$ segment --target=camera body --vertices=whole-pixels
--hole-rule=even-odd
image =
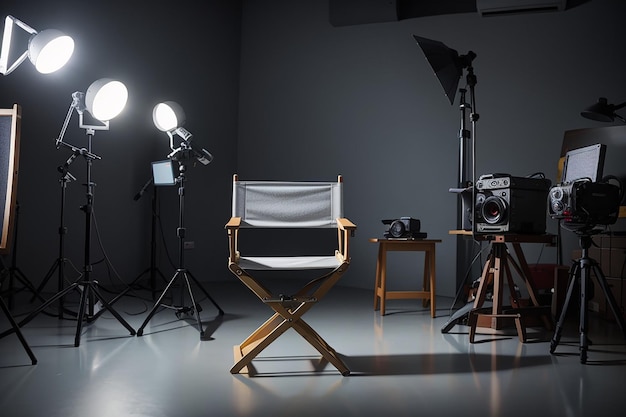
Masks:
[[[397,219],[382,220],[383,224],[387,225],[387,229],[384,233],[384,237],[388,239],[408,239],[425,238],[427,233],[420,232],[421,224],[420,220],[409,217],[401,217]]]
[[[506,174],[487,174],[480,177],[476,184],[474,214],[475,232],[480,234],[491,233],[508,233],[541,234],[545,233],[546,225],[546,201],[551,182],[550,180],[543,178],[517,177]]]
[[[554,219],[562,219],[569,228],[614,224],[617,220],[619,213],[619,207],[621,199],[621,188],[613,184],[605,182],[593,182],[587,179],[581,179],[568,183],[558,184],[550,189],[549,196],[549,214]]]

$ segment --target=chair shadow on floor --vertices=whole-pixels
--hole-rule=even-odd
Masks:
[[[546,366],[552,362],[551,355],[522,357],[517,355],[474,353],[444,354],[404,354],[349,356],[338,354],[350,369],[350,377],[380,376],[421,375],[476,373],[499,371],[531,367]],[[305,355],[301,356],[258,356],[248,367],[248,377],[278,377],[338,375],[337,371],[322,358],[314,355]],[[288,363],[282,370],[282,363]]]

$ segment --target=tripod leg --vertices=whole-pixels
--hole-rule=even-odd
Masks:
[[[162,300],[170,288],[179,276],[180,272],[181,271],[177,271],[164,290],[156,302],[146,318],[143,323],[137,331],[137,336],[143,336],[143,330],[147,324],[154,315],[161,304]]]
[[[80,345],[81,334],[82,328],[83,320],[85,316],[85,309],[87,306],[87,302],[89,287],[86,282],[82,286],[77,318],[77,327],[75,337],[75,342],[74,346],[77,347]],[[81,286],[79,283],[78,285],[80,288]]]
[[[85,310],[92,302],[91,298],[96,298],[103,304],[104,308],[111,312],[120,323],[129,330],[131,335],[135,335],[134,329],[113,309],[109,303],[105,301],[100,292],[95,287],[95,283],[88,281],[84,282],[83,291],[81,295],[77,320],[77,328],[75,338],[75,347],[79,347],[80,343],[83,321],[85,317]],[[98,315],[93,315],[93,317],[87,317],[88,320],[94,319],[98,317]]]
[[[601,269],[597,264],[593,264],[593,269],[599,283],[605,295],[606,299],[625,338],[626,338],[626,326],[623,317],[620,313],[617,303],[613,294],[609,287],[605,277]]]
[[[441,330],[441,333],[447,333],[459,322],[465,317],[469,316],[468,315],[474,307],[474,303],[469,301],[466,305],[460,308],[451,315],[449,320],[445,323]]]
[[[204,336],[204,332],[200,318],[199,308],[198,307],[195,302],[195,301],[189,280],[187,272],[183,272],[183,274],[185,281],[186,286],[188,290],[188,294],[189,294],[192,306],[193,306],[197,323],[198,329],[200,333],[201,340]]]
[[[32,303],[41,293],[43,289],[56,270],[59,266],[59,259],[57,259],[50,268],[42,281],[36,290],[35,294],[31,297],[30,302]]]
[[[109,303],[111,305],[115,304],[118,300],[124,296],[129,292],[133,290],[133,288],[138,281],[139,281],[142,276],[149,272],[149,268],[144,271],[134,280],[129,284],[126,287],[122,292],[112,299]]]
[[[219,314],[220,315],[224,315],[224,312],[216,302],[207,291],[191,273],[192,272],[187,272],[188,274],[189,275],[204,294],[212,303],[218,310]]]
[[[554,353],[555,350],[558,345],[560,340],[561,334],[570,301],[572,296],[576,281],[580,278],[580,267],[578,263],[576,263],[571,266],[569,277],[570,281],[568,287],[565,300],[551,341],[550,348],[550,353]]]
[[[14,288],[14,281],[16,280],[22,283],[26,289],[30,290],[34,295],[42,301],[46,300],[38,294],[36,289],[27,277],[17,268],[13,266],[7,268],[2,260],[2,269],[4,274],[6,272],[8,276],[8,286],[9,300],[8,307],[11,311],[14,307],[14,300],[13,296],[14,292],[18,292]],[[1,283],[4,279],[2,277]]]
[[[51,304],[73,290],[77,290],[78,284],[74,283],[66,288],[66,289],[58,293],[44,303],[38,308],[32,312],[25,318],[18,323],[20,327],[26,324],[36,317],[40,313]],[[12,332],[11,330],[8,330],[0,334],[0,338],[1,338]]]
[[[48,272],[42,282],[37,289],[37,291],[30,300],[31,304],[36,298],[41,298],[41,293],[43,289],[56,270],[58,269],[60,277],[63,277],[64,262],[68,260],[59,258],[53,263]],[[54,297],[54,300],[59,300],[58,312],[57,314],[59,319],[64,319],[64,312],[76,318],[77,313],[73,311],[69,310],[64,307],[63,298],[61,297]],[[62,281],[60,281],[58,290],[59,292],[63,291]],[[46,307],[51,303],[47,302]],[[64,292],[62,294],[64,295],[68,292]]]
[[[37,298],[41,301],[46,301],[37,291],[37,290],[27,277],[17,268],[13,266],[11,274],[19,281],[29,290],[33,293],[33,298]]]
[[[580,354],[580,361],[582,364],[586,363],[587,358],[588,342],[587,334],[588,326],[588,319],[587,312],[588,304],[587,287],[590,277],[590,266],[587,264],[582,264],[582,272],[580,282],[580,305],[579,312],[580,318],[579,322]]]
[[[17,323],[16,323],[2,297],[0,297],[0,306],[9,320],[12,326],[12,328],[16,333],[20,341],[30,358],[33,365],[37,364],[37,359],[25,339]]]
[[[97,299],[101,302],[104,307],[104,309],[110,312],[130,333],[130,335],[135,335],[135,331],[130,324],[126,322],[118,312],[114,309],[112,307],[110,303],[106,301],[98,289],[95,286],[91,288]],[[92,284],[95,285],[97,284]]]
[[[128,293],[134,290],[134,288],[144,275],[150,272],[151,276],[150,280],[153,281],[152,275],[157,273],[160,275],[164,282],[168,282],[166,278],[163,274],[158,268],[153,270],[149,267],[136,277],[131,283],[127,284],[126,288],[122,292],[112,299],[110,300],[109,304],[112,305],[117,302],[117,301]],[[156,300],[156,286],[151,284],[152,298],[154,300]]]

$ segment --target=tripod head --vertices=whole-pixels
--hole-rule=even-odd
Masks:
[[[593,244],[592,235],[590,234],[579,235],[579,244],[580,248],[584,251],[588,250]]]
[[[178,148],[173,149],[173,150],[167,157],[173,160],[179,161],[179,163],[186,160],[195,159],[204,165],[208,165],[213,159],[212,154],[203,148],[199,151],[192,148],[190,141],[182,141]]]

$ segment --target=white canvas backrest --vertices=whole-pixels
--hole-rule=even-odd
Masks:
[[[293,182],[271,181],[237,181],[233,182],[232,216],[242,218],[241,227],[309,228],[336,228],[336,219],[343,216],[342,182]]]

